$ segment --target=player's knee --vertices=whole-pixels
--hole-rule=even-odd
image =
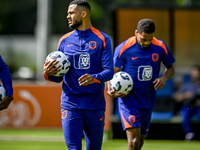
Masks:
[[[132,150],[139,150],[140,146],[140,139],[136,138],[135,138],[131,140],[128,140],[128,147]]]

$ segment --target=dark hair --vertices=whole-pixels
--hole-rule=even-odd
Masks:
[[[137,31],[140,33],[144,32],[150,34],[154,32],[155,32],[155,26],[154,22],[150,19],[143,19],[139,21],[137,27]]]
[[[77,4],[79,6],[80,6],[87,8],[90,12],[91,10],[91,8],[89,3],[85,0],[74,0],[68,5]]]

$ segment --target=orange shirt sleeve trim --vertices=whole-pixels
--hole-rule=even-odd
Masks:
[[[129,38],[127,41],[122,47],[120,51],[119,56],[120,57],[123,52],[130,47],[136,43],[136,36],[132,36],[134,37]]]
[[[101,81],[97,80],[99,79],[93,78],[93,83],[101,83]]]
[[[95,29],[92,25],[90,29],[95,33],[93,34],[95,34],[103,41],[104,49],[106,49],[106,45],[104,36],[100,33],[100,31],[96,29]]]
[[[159,46],[163,48],[166,54],[168,54],[167,48],[166,47],[163,42],[154,37],[152,41],[152,44]]]
[[[44,71],[43,74],[44,79],[49,80],[47,81],[52,81],[48,79],[48,75],[44,74]]]
[[[74,32],[75,30],[72,31],[66,34],[61,37],[58,44],[57,49],[59,48],[60,44],[62,41],[64,39]]]

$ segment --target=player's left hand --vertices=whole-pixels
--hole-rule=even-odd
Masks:
[[[161,77],[154,80],[153,83],[154,84],[156,84],[154,86],[155,90],[158,90],[163,88],[167,79],[165,77],[161,76]]]
[[[108,90],[107,93],[108,95],[114,98],[127,96],[127,94],[120,94],[116,93],[114,89],[110,90]]]
[[[85,74],[83,75],[78,79],[80,87],[81,86],[85,86],[93,83],[93,77],[89,74]]]
[[[2,102],[0,102],[0,111],[6,109],[7,109],[11,102],[12,102],[13,98],[9,96],[5,96],[2,100]]]

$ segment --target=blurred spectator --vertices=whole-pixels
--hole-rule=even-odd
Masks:
[[[194,116],[198,117],[200,120],[200,66],[198,65],[193,65],[190,72],[190,76],[191,80],[186,82],[183,82],[183,84],[180,88],[177,95],[176,96],[176,102],[182,102],[183,104],[181,111],[182,119],[183,119],[182,122],[183,129],[185,133],[185,140],[191,140],[194,138],[195,134],[192,132],[191,127],[191,121]]]

